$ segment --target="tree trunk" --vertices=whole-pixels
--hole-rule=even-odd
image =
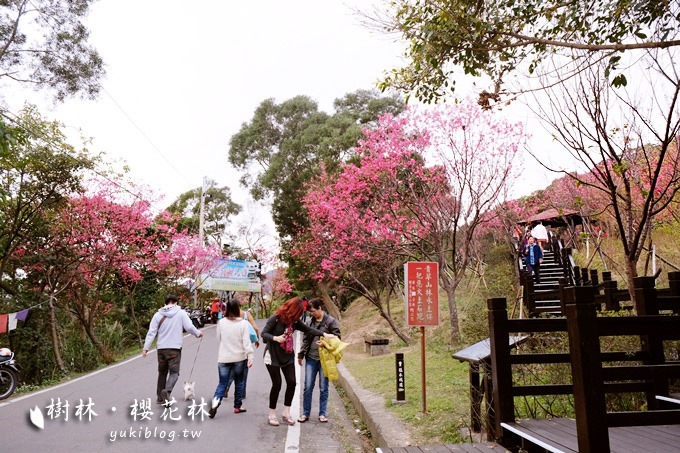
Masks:
[[[391,316],[384,311],[381,305],[373,303],[378,307],[380,315],[386,320],[392,329],[399,338],[407,344],[409,345],[413,343],[413,341],[410,337],[400,330],[391,317]]]
[[[324,301],[325,308],[329,315],[339,320],[341,319],[340,309],[335,303],[332,299],[329,294],[329,290],[335,283],[335,281],[327,282],[319,282],[317,286],[321,295],[321,297]]]
[[[85,333],[97,350],[104,363],[109,364],[114,361],[113,356],[99,339],[94,330],[94,321],[91,308],[89,315],[86,305],[79,300],[73,300],[74,307],[73,312],[79,321],[82,328]]]
[[[447,284],[444,289],[447,295],[448,306],[450,314],[450,326],[451,344],[454,344],[458,342],[460,333],[458,315],[456,300],[456,286],[452,284]]]
[[[139,346],[142,347],[144,343],[140,332],[140,326],[135,314],[134,303],[134,297],[135,296],[131,295],[130,300],[130,312],[133,323],[135,327],[135,332],[138,339]]]
[[[108,364],[112,363],[114,360],[113,356],[99,339],[94,330],[93,326],[88,323],[83,323],[83,326],[88,336],[97,350],[100,356],[105,363]]]
[[[628,289],[633,306],[637,311],[637,305],[635,295],[635,289],[634,280],[637,275],[636,263],[629,257],[625,257],[625,268],[626,278]]]
[[[54,295],[51,291],[48,299],[49,315],[49,319],[51,339],[53,347],[53,352],[55,359],[56,364],[60,371],[65,371],[65,365],[62,356],[61,356],[59,340],[57,329],[57,322],[55,309],[54,304]]]

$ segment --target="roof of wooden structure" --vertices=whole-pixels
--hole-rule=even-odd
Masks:
[[[582,223],[582,218],[578,211],[562,209],[551,208],[538,213],[530,217],[523,221],[517,222],[520,224],[532,224],[539,221],[552,226],[565,226],[572,223],[574,225]]]

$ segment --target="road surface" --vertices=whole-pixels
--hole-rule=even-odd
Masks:
[[[207,411],[218,380],[217,367],[217,344],[213,325],[205,325],[204,338],[200,340],[192,336],[185,336],[179,381],[172,394],[177,401],[167,409],[155,402],[157,360],[154,349],[144,358],[137,356],[65,383],[25,395],[16,395],[0,403],[1,450],[7,452],[91,452],[96,451],[119,452],[189,451],[206,452],[252,451],[263,452],[333,452],[362,451],[356,436],[332,385],[329,403],[331,422],[322,424],[318,420],[318,389],[316,389],[311,420],[303,425],[271,427],[267,422],[270,381],[262,359],[263,347],[256,350],[254,364],[248,375],[247,397],[243,405],[247,413],[233,414],[233,400],[224,399],[214,419],[208,419]],[[196,385],[194,401],[184,401],[182,384],[190,375]],[[291,410],[296,419],[300,411],[303,376],[298,374],[297,394]],[[284,384],[279,400],[278,413],[282,407]],[[39,429],[41,417],[44,427]],[[299,366],[298,373],[305,374]]]

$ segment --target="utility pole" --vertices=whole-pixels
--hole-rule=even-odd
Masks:
[[[199,243],[203,248],[204,244],[204,219],[206,187],[206,178],[204,175],[202,182],[200,197],[199,224],[199,231],[198,235],[199,239]],[[194,297],[194,308],[198,308],[198,283],[200,279],[200,275],[197,275],[195,281],[193,299]]]
[[[199,240],[202,246],[203,245],[204,235],[204,219],[205,203],[206,179],[204,176],[202,183],[200,202],[199,226]]]

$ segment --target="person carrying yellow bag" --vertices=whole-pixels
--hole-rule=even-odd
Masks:
[[[302,360],[305,359],[305,375],[303,399],[303,412],[297,420],[301,423],[307,422],[311,412],[312,398],[317,374],[319,377],[319,387],[320,391],[319,404],[319,421],[323,423],[328,422],[327,412],[328,390],[328,376],[324,367],[323,369],[321,355],[325,349],[322,344],[323,338],[310,334],[306,334],[301,348],[298,354],[298,363],[302,366]],[[311,315],[309,319],[309,326],[319,331],[340,337],[340,327],[337,320],[323,311],[324,303],[321,299],[313,299],[309,301],[308,310]]]

